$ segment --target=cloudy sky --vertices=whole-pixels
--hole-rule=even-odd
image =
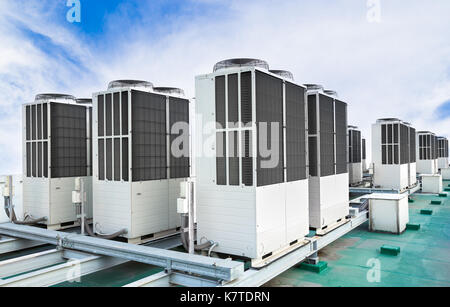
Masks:
[[[398,117],[408,121],[421,130],[431,130],[441,135],[450,137],[450,1],[446,0],[313,0],[279,1],[253,0],[241,1],[197,0],[174,1],[150,0],[81,0],[81,22],[68,23],[66,0],[0,0],[0,93],[0,174],[21,173],[21,104],[33,101],[35,94],[45,92],[64,92],[80,97],[90,97],[92,92],[104,89],[111,79],[134,78],[152,81],[155,85],[183,87],[190,97],[194,96],[194,75],[211,72],[214,63],[222,59],[237,57],[253,57],[267,60],[273,69],[286,69],[292,71],[298,83],[319,83],[338,91],[339,96],[349,102],[349,123],[360,127],[366,137],[370,139],[370,126],[379,117]]]

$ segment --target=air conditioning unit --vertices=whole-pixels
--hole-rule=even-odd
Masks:
[[[268,65],[265,61],[250,59],[233,59],[220,62],[215,66],[213,73],[196,77],[196,112],[203,122],[203,127],[198,127],[196,136],[197,153],[197,237],[200,244],[207,240],[219,243],[214,251],[253,259],[253,265],[301,241],[309,233],[308,212],[308,180],[307,159],[305,87],[293,82],[291,78],[268,70]]]
[[[438,169],[441,170],[447,168],[449,168],[449,156],[448,139],[444,137],[439,137],[437,138],[438,150]]]
[[[349,179],[347,159],[347,103],[338,99],[336,93],[332,91],[324,91],[320,85],[307,85],[309,149],[309,205],[310,227],[316,229],[317,232],[325,232],[332,229],[334,225],[344,220],[349,214]]]
[[[181,224],[180,217],[177,212],[177,199],[179,195],[180,183],[190,176],[189,120],[190,102],[181,90],[173,88],[154,88],[150,82],[130,80],[118,80],[110,83],[108,90],[93,94],[94,110],[93,114],[94,160],[94,231],[98,234],[111,234],[123,229],[127,229],[127,234],[123,235],[129,243],[141,243],[178,230]]]
[[[373,182],[375,186],[379,186],[386,189],[392,189],[401,191],[414,186],[417,184],[416,169],[416,130],[408,123],[396,118],[379,119],[372,127],[372,158],[374,167]]]
[[[363,178],[362,152],[361,151],[362,147],[361,136],[361,131],[357,127],[353,126],[348,126],[348,144],[349,162],[348,167],[349,165],[349,181],[350,185],[361,183]]]
[[[416,152],[417,156],[417,172],[420,174],[428,174],[433,175],[438,173],[438,147],[437,138],[435,134],[431,132],[427,131],[418,131],[417,134],[417,148]]]
[[[46,225],[50,229],[59,229],[75,225],[77,220],[75,207],[72,202],[72,192],[75,186],[75,179],[79,177],[84,178],[87,195],[86,209],[87,217],[92,219],[92,174],[91,163],[92,159],[91,152],[91,112],[92,108],[89,100],[78,100],[73,96],[58,94],[42,94],[36,96],[35,102],[23,105],[23,210],[25,215],[37,218],[47,217]]]

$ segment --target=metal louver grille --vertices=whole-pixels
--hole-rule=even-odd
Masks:
[[[283,139],[283,84],[281,80],[267,74],[257,71],[256,74],[256,112],[258,127],[258,136],[257,175],[257,186],[263,186],[280,183],[284,182]],[[267,148],[260,143],[261,137],[261,133],[266,133],[267,137]],[[263,156],[262,149],[270,149],[271,152],[269,157]],[[278,127],[278,132],[272,136],[272,131],[276,131]]]
[[[348,173],[347,156],[347,121],[347,104],[341,101],[335,100],[335,113],[336,141],[336,174],[343,174]],[[357,151],[358,161],[361,162],[361,154],[360,143],[361,135],[359,131],[359,139],[357,147]]]
[[[131,91],[132,99],[132,129],[133,133],[132,144],[132,167],[133,181],[147,181],[152,180],[167,179],[167,158],[166,97],[161,95],[137,91]]]
[[[305,122],[305,90],[301,87],[288,82],[286,82],[286,149],[287,181],[290,182],[307,178],[306,173]]]
[[[362,159],[365,160],[366,160],[366,139],[362,139]]]
[[[189,144],[189,101],[185,99],[169,97],[169,109],[170,127],[171,131],[170,136],[170,178],[185,178],[190,176]],[[174,125],[180,125],[177,127]],[[174,152],[175,149],[178,152]]]
[[[409,162],[411,163],[415,163],[416,161],[416,131],[414,128],[410,128],[409,132],[410,132],[409,152],[410,150],[409,158]]]
[[[251,123],[253,115],[252,110],[252,77],[251,72],[244,72],[242,73],[241,74],[241,120],[244,125]]]
[[[319,109],[320,111],[320,173],[321,177],[323,177],[335,174],[335,160],[334,153],[335,155],[334,140],[334,112],[333,99],[327,96],[321,94],[320,97]],[[346,139],[346,131],[344,134]],[[345,158],[346,160],[346,153]]]
[[[218,76],[215,80],[215,92],[216,98],[215,96],[216,116],[216,121],[217,129],[222,129],[226,128],[226,120],[225,93],[225,77],[223,76]]]

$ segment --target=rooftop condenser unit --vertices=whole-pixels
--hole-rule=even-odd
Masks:
[[[150,81],[118,80],[110,83],[107,90],[93,94],[94,108],[94,123],[93,127],[94,145],[94,177],[93,181],[94,207],[94,232],[101,235],[114,233],[124,229],[128,232],[123,235],[129,243],[140,243],[177,231],[181,224],[177,209],[177,199],[179,195],[180,183],[190,176],[189,139],[189,100],[185,98],[182,90],[173,88],[154,88]]]
[[[199,243],[205,243],[205,240],[216,242],[214,250],[221,253],[246,257],[253,260],[253,265],[257,266],[278,256],[281,251],[285,251],[298,245],[309,232],[308,213],[308,187],[306,125],[305,87],[295,83],[286,75],[269,72],[267,62],[250,59],[233,59],[220,62],[216,65],[213,73],[196,77],[196,109],[204,124],[204,129],[208,128],[208,137],[201,138],[197,132],[197,152],[204,151],[197,155],[197,214]]]
[[[418,131],[417,134],[417,149],[416,153],[418,158],[417,163],[417,172],[420,174],[424,174],[433,175],[438,173],[438,144],[436,135],[434,133],[427,131]]]
[[[447,168],[449,168],[449,156],[448,139],[444,137],[439,137],[437,138],[438,146],[438,168],[439,170]]]
[[[310,176],[309,185],[309,205],[310,227],[316,229],[316,233],[323,233],[333,229],[337,225],[346,219],[349,214],[349,178],[347,160],[347,104],[337,98],[336,91],[324,91],[321,85],[307,84],[309,149],[309,172]]]
[[[374,167],[373,174],[373,182],[376,187],[398,190],[400,191],[415,186],[417,182],[416,175],[416,136],[415,138],[416,130],[410,124],[395,118],[379,119],[372,127],[372,158]]]
[[[45,223],[49,229],[59,229],[75,225],[77,221],[76,207],[72,202],[72,192],[75,186],[75,179],[79,177],[84,178],[87,195],[87,199],[85,211],[88,218],[92,218],[92,176],[91,163],[92,159],[91,152],[91,112],[92,108],[89,100],[78,100],[73,96],[58,94],[41,94],[36,96],[34,103],[23,105],[23,206],[24,214],[29,217],[39,218],[46,217],[47,219]]]
[[[354,185],[362,182],[363,169],[362,162],[362,154],[361,150],[362,146],[361,141],[361,131],[357,127],[353,126],[348,126],[348,142],[349,164],[349,181],[350,185]]]

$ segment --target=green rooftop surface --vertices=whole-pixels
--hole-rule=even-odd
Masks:
[[[366,223],[334,242],[319,252],[320,261],[327,262],[327,268],[319,273],[302,269],[298,266],[292,268],[269,282],[264,286],[313,286],[336,287],[346,286],[351,287],[387,287],[394,286],[399,287],[450,286],[450,198],[443,199],[443,206],[432,206],[431,202],[436,196],[415,194],[410,197],[415,201],[409,204],[410,212],[410,224],[421,225],[419,230],[407,230],[401,235],[395,235],[380,233],[372,233],[368,231],[368,224]],[[81,283],[65,283],[57,286],[74,287],[111,286],[122,286],[161,271],[162,269],[139,263],[130,262],[122,265],[82,277]],[[401,248],[401,253],[396,256],[384,255],[380,253],[380,249],[384,244]],[[420,210],[433,208],[433,215],[421,215]]]
[[[450,286],[450,199],[445,199],[442,206],[433,206],[429,204],[435,196],[415,194],[411,196],[415,203],[410,203],[410,224],[420,224],[420,230],[407,230],[401,235],[394,235],[368,232],[368,223],[364,224],[323,249],[319,253],[320,260],[328,262],[328,269],[320,273],[309,272],[298,268],[292,268],[269,282],[264,286],[299,286],[340,287],[344,286],[353,287],[423,287]],[[396,257],[380,254],[380,248],[384,245],[391,245],[400,247],[401,253]],[[421,215],[420,210],[433,208],[433,216]]]

